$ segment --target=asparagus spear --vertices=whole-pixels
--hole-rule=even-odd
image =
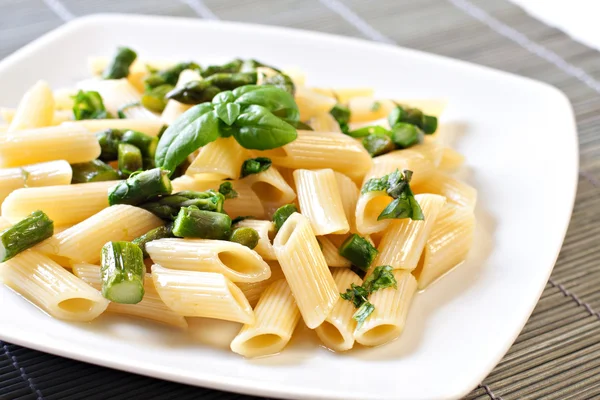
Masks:
[[[338,251],[339,254],[352,262],[352,264],[364,271],[367,271],[379,251],[366,239],[356,234],[352,234],[343,242]]]
[[[174,89],[174,85],[164,84],[147,90],[142,96],[141,103],[145,108],[154,112],[161,112],[165,109],[168,99],[165,97],[167,93]]]
[[[149,231],[143,235],[133,240],[132,243],[138,245],[141,249],[143,253],[144,258],[150,257],[146,250],[146,244],[151,241],[160,239],[165,238],[170,238],[174,237],[172,229],[173,229],[173,225],[170,222],[169,224],[155,228]]]
[[[422,130],[415,125],[407,123],[401,122],[397,122],[392,128],[392,133],[391,138],[393,142],[397,147],[402,149],[410,147],[423,141],[424,134]]]
[[[71,183],[83,183],[105,181],[116,180],[120,179],[118,173],[109,165],[98,159],[89,162],[73,164],[71,165],[72,171],[72,179]]]
[[[140,302],[144,295],[144,285],[145,267],[143,259],[143,253],[139,246],[129,242],[108,242],[102,247],[101,260],[102,295],[109,300],[117,303],[128,304],[135,304]]]
[[[230,236],[229,241],[239,243],[253,250],[257,245],[260,237],[255,229],[248,227],[240,227],[233,230]]]
[[[123,131],[115,129],[107,129],[96,133],[96,137],[100,145],[101,149],[101,153],[99,157],[102,161],[113,161],[118,159],[118,146],[123,136]]]
[[[184,237],[210,239],[226,240],[229,236],[231,228],[231,218],[226,214],[215,212],[201,210],[194,206],[181,208],[177,217],[174,223],[173,234],[178,237]]]
[[[224,195],[210,190],[204,192],[186,191],[179,192],[168,196],[163,197],[155,201],[144,203],[139,206],[151,212],[160,218],[166,220],[174,220],[182,207],[194,206],[201,210],[219,212],[223,212],[223,204],[225,199]]]
[[[181,73],[182,72],[187,69],[200,70],[200,66],[193,62],[184,62],[176,65],[170,68],[162,70],[154,71],[144,79],[144,81],[146,88],[154,88],[163,85],[168,84],[174,86],[177,82]]]
[[[362,144],[372,157],[384,154],[394,150],[395,148],[394,144],[391,138],[386,135],[370,134],[370,135],[363,137]]]
[[[131,65],[135,60],[137,56],[136,52],[126,47],[119,47],[114,57],[103,73],[103,79],[119,79],[127,77],[129,74],[129,69]]]
[[[229,73],[239,72],[239,71],[242,66],[243,62],[241,59],[235,59],[230,62],[222,65],[212,65],[207,67],[202,71],[201,75],[206,78],[211,75],[224,72]]]
[[[238,87],[252,84],[256,84],[257,80],[257,76],[256,72],[244,72],[242,73],[216,73],[205,79],[210,85],[218,87],[221,90],[232,90]]]
[[[203,80],[189,82],[182,86],[174,89],[166,94],[166,98],[175,100],[185,104],[199,104],[205,102],[211,101],[215,95],[224,90],[232,90],[238,87],[257,83],[257,75],[254,71],[247,73],[216,73]]]
[[[120,204],[125,204],[136,205],[144,202],[158,195],[167,195],[171,193],[172,189],[171,182],[168,176],[168,171],[158,168],[133,174],[127,179],[111,188],[108,195],[109,205]]]
[[[126,176],[128,176],[134,172],[142,170],[143,166],[142,155],[140,149],[133,145],[125,143],[120,143],[118,146],[118,167],[120,172]]]
[[[154,158],[156,150],[158,143],[158,138],[156,137],[150,136],[139,131],[127,130],[120,139],[121,143],[127,143],[135,146],[139,148],[141,152],[143,157],[149,157]]]
[[[42,211],[35,211],[24,219],[11,227],[6,229],[0,233],[0,262],[4,262],[14,257],[19,253],[52,236],[54,229],[53,221]]]

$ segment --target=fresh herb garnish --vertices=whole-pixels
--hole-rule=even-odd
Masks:
[[[257,174],[267,170],[271,167],[272,163],[271,159],[264,157],[256,157],[258,158],[249,159],[245,160],[241,168],[241,176],[242,178],[252,174]]]
[[[276,210],[272,218],[275,225],[275,230],[278,231],[285,222],[293,213],[298,212],[296,206],[292,204],[288,204],[281,207]]]
[[[335,119],[338,123],[342,132],[347,133],[349,132],[350,110],[349,108],[343,105],[338,103],[330,111],[330,113]]]
[[[96,119],[103,119],[112,118],[112,116],[107,112],[100,94],[95,91],[84,91],[80,90],[75,96],[72,96],[74,103],[72,108],[75,120]]]
[[[381,213],[378,217],[378,220],[387,219],[397,219],[410,218],[413,220],[423,220],[424,218],[421,207],[416,200],[409,185],[412,175],[412,171],[406,169],[402,174],[398,169],[392,173],[379,178],[371,178],[366,182],[361,190],[362,194],[373,191],[385,191],[388,195],[394,199]]]
[[[345,258],[352,262],[352,264],[364,271],[367,271],[379,251],[366,239],[356,234],[352,234],[344,241],[338,250],[338,253]]]
[[[231,182],[230,181],[226,181],[226,182],[221,183],[218,189],[219,193],[223,195],[225,199],[231,199],[236,198],[238,197],[238,193],[234,190]]]

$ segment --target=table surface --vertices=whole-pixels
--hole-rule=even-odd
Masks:
[[[171,0],[0,0],[0,59],[6,56],[37,37],[75,17],[98,12],[139,13],[230,20],[291,27],[333,33],[391,43],[477,63],[547,82],[566,93],[573,105],[578,123],[581,159],[578,193],[572,220],[558,261],[541,299],[525,328],[508,353],[492,372],[466,399],[577,399],[600,398],[600,293],[597,289],[600,278],[597,262],[600,254],[600,137],[600,53],[576,42],[560,31],[534,19],[521,9],[505,0],[292,0]],[[0,399],[76,399],[100,397],[114,399],[142,398],[151,399],[255,399],[246,396],[181,385],[94,366],[0,342]]]

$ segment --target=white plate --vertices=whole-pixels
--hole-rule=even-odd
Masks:
[[[466,394],[484,378],[505,353],[523,327],[541,293],[553,267],[568,224],[576,190],[578,161],[576,130],[570,104],[563,94],[549,85],[482,67],[414,51],[360,40],[280,28],[161,17],[105,15],[77,19],[20,50],[0,63],[0,105],[15,104],[20,94],[41,77],[56,87],[86,77],[86,58],[91,55],[110,55],[117,45],[129,45],[145,58],[172,58],[176,60],[253,57],[278,66],[298,66],[306,71],[310,84],[334,86],[374,86],[381,95],[397,97],[442,97],[451,100],[443,123],[465,126],[465,132],[457,141],[457,149],[465,154],[472,172],[470,181],[479,189],[478,230],[476,248],[468,262],[416,298],[401,339],[385,346],[337,355],[315,345],[308,335],[303,335],[279,356],[249,361],[229,352],[226,334],[211,336],[215,325],[204,320],[192,336],[148,323],[116,317],[103,317],[93,323],[76,325],[52,319],[5,288],[0,288],[0,339],[75,359],[165,379],[214,388],[272,397],[351,399],[453,399]]]

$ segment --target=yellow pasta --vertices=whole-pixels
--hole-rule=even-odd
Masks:
[[[222,274],[233,282],[255,282],[268,279],[270,275],[269,265],[255,252],[247,247],[235,242],[215,240],[197,239],[161,239],[146,243],[146,250],[154,262],[166,268],[207,272],[216,272]]]
[[[391,152],[373,159],[373,166],[366,174],[363,181],[363,185],[368,180],[372,178],[378,178],[391,173],[397,170],[401,171],[405,170],[409,170],[413,172],[412,179],[410,185],[416,185],[427,180],[435,170],[435,165],[430,158],[425,156],[421,152],[415,151],[411,149],[399,150]]]
[[[329,168],[342,173],[359,182],[372,166],[372,158],[360,142],[342,133],[305,131],[299,130],[297,140],[277,149],[259,152],[261,156],[270,157],[275,165],[295,169],[320,169]]]
[[[281,206],[292,202],[296,198],[296,194],[290,186],[275,167],[271,166],[270,168],[257,174],[252,174],[240,180],[251,188],[261,201],[267,213],[271,213]]]
[[[167,307],[158,294],[154,286],[154,283],[150,274],[146,274],[144,282],[144,296],[140,303],[134,304],[122,304],[110,302],[106,310],[106,312],[131,316],[146,319],[180,328],[187,328],[188,324],[185,318],[177,314]],[[97,290],[101,290],[102,284],[100,267],[96,265],[84,263],[77,263],[72,266],[73,274]]]
[[[276,260],[276,256],[271,241],[271,236],[275,236],[275,227],[272,221],[250,219],[246,219],[239,222],[234,226],[239,227],[248,227],[256,230],[259,235],[259,241],[257,245],[253,250],[257,252],[264,260]]]
[[[417,283],[415,278],[407,271],[396,270],[392,272],[397,283],[397,289],[391,287],[377,291],[369,297],[369,302],[375,307],[373,312],[365,321],[362,325],[355,330],[354,335],[356,342],[366,346],[375,346],[387,343],[397,338],[403,331],[412,300],[417,289]]]
[[[428,194],[414,196],[421,208],[425,217],[423,221],[413,220],[409,218],[392,221],[385,231],[381,241],[378,246],[378,254],[374,262],[375,266],[384,265],[389,265],[396,269],[402,269],[411,271],[417,267],[422,252],[428,237],[435,225],[439,214],[443,207],[446,201],[443,196]]]
[[[447,205],[439,214],[437,222],[427,240],[423,254],[419,263],[419,267],[414,271],[418,281],[418,289],[423,289],[450,270],[461,263],[465,260],[471,247],[473,239],[475,227],[475,218],[472,210],[452,205]]]
[[[382,231],[390,224],[390,220],[386,219],[378,221],[378,217],[381,213],[389,204],[393,199],[384,191],[371,191],[360,195],[357,202],[355,215],[356,229],[361,235],[371,234]]]
[[[336,351],[346,351],[351,349],[354,344],[354,332],[357,324],[355,320],[352,318],[356,310],[352,302],[348,301],[338,301],[335,306],[322,324],[314,330],[326,347]],[[350,269],[340,268],[333,271],[333,277],[336,283],[338,292],[343,293],[354,284],[358,286],[362,285],[362,279]]]
[[[151,136],[157,136],[164,127],[164,123],[160,120],[138,119],[131,119],[108,119],[86,120],[67,122],[61,125],[64,126],[75,126],[82,127],[94,133],[108,129],[127,130],[132,130],[141,132]]]
[[[284,278],[272,283],[261,296],[259,301],[254,311],[255,315],[255,322],[251,324],[245,324],[230,345],[232,351],[247,357],[258,357],[278,353],[287,345],[300,318],[300,312],[288,285]]]
[[[440,169],[447,172],[452,172],[456,171],[463,165],[465,161],[465,157],[454,149],[445,146],[442,150],[442,154],[439,166]]]
[[[338,251],[339,246],[333,242],[331,238],[337,236],[342,236],[340,235],[331,235],[327,236],[321,236],[317,237],[318,242],[320,243],[321,249],[327,264],[330,267],[351,267],[351,262],[347,259],[340,255]]]
[[[52,125],[55,107],[53,94],[51,89],[47,83],[43,81],[38,81],[34,86],[25,93],[18,106],[15,114],[8,129],[8,133],[17,131],[44,127]]]
[[[45,126],[55,126],[65,122],[73,120],[73,114],[72,110],[56,110],[53,115],[52,122]],[[17,112],[17,109],[2,107],[4,108],[0,108],[0,116],[9,124],[12,122]],[[9,126],[7,124],[7,132]]]
[[[53,95],[55,102],[55,107],[56,111],[62,111],[70,113],[72,118],[72,110],[74,103],[73,95],[74,97],[78,91],[73,88],[60,88],[54,90]],[[55,120],[56,118],[56,112],[55,114]]]
[[[108,302],[99,292],[69,272],[46,256],[30,249],[23,252],[4,263],[0,269],[0,276],[3,283],[36,305],[51,316],[59,319],[75,321],[90,321],[97,317],[107,308]]]
[[[250,157],[250,152],[239,145],[233,137],[227,138],[219,138],[212,142],[201,148],[198,155],[191,164],[186,171],[186,175],[192,176],[198,174],[206,173],[213,174],[220,178],[238,179],[240,175],[242,165],[244,161]]]
[[[280,229],[274,240],[275,253],[300,310],[304,321],[309,328],[314,329],[322,323],[333,308],[339,297],[335,283],[307,218],[295,212],[287,220]]]
[[[97,158],[100,154],[101,150],[95,135],[82,127],[72,126],[58,126],[10,132],[0,136],[0,168],[13,167],[54,160],[64,160],[72,164],[90,161]]]
[[[280,279],[284,278],[283,272],[278,262],[276,261],[268,261],[269,266],[271,270],[271,276],[267,279],[261,281],[255,282],[237,282],[236,284],[242,291],[251,306],[254,307],[257,303],[261,295],[268,286],[273,282]]]
[[[340,127],[336,119],[328,112],[325,112],[314,115],[307,123],[312,127],[314,131],[323,132],[336,132],[340,133],[341,131]]]
[[[312,87],[311,90],[322,95],[335,98],[339,103],[345,104],[349,102],[352,98],[359,97],[372,97],[374,93],[373,88],[364,87],[352,88],[332,88],[316,87]]]
[[[357,96],[348,100],[348,107],[350,110],[350,123],[369,122],[385,118],[396,105],[390,100],[384,99],[376,99],[371,96]]]
[[[356,184],[347,176],[339,172],[335,172],[335,176],[342,203],[343,209],[350,228],[350,232],[356,232],[356,208],[360,192],[360,191]]]
[[[255,323],[255,317],[252,309],[240,289],[233,283],[221,274],[217,273],[168,269],[156,264],[152,266],[152,277],[157,291],[160,297],[166,305],[179,315],[190,317],[202,317],[219,319],[250,324]]]
[[[477,190],[471,186],[449,175],[442,172],[436,172],[431,174],[428,180],[421,182],[417,185],[414,185],[414,193],[429,193],[438,194],[446,197],[450,203],[473,210],[475,207],[477,199]]]
[[[161,119],[165,124],[169,125],[173,123],[177,118],[191,107],[191,105],[184,104],[179,102],[175,100],[169,100],[166,105],[161,115]],[[198,72],[194,70],[183,70],[179,76],[177,83],[177,87],[180,87],[191,81],[201,80],[202,78]]]
[[[92,264],[99,263],[101,256],[101,250],[104,244],[110,241],[130,241],[163,224],[161,220],[146,210],[137,207],[126,205],[115,205],[104,209],[87,219],[57,234],[36,246],[37,250],[43,253],[70,259],[74,262],[84,262]]]
[[[299,169],[293,173],[295,181],[301,213],[308,218],[316,235],[337,234],[342,234],[349,231],[349,224],[347,220],[334,171],[330,169],[326,169],[315,171]]]
[[[303,86],[297,86],[295,92],[295,100],[300,112],[300,120],[305,121],[309,120],[319,114],[328,112],[336,105],[336,99],[333,97],[323,95]]]
[[[43,163],[27,165],[22,167],[0,169],[0,204],[13,191],[20,188],[59,185],[66,185],[70,184],[72,176],[72,171],[70,165],[66,161],[61,160]]]

